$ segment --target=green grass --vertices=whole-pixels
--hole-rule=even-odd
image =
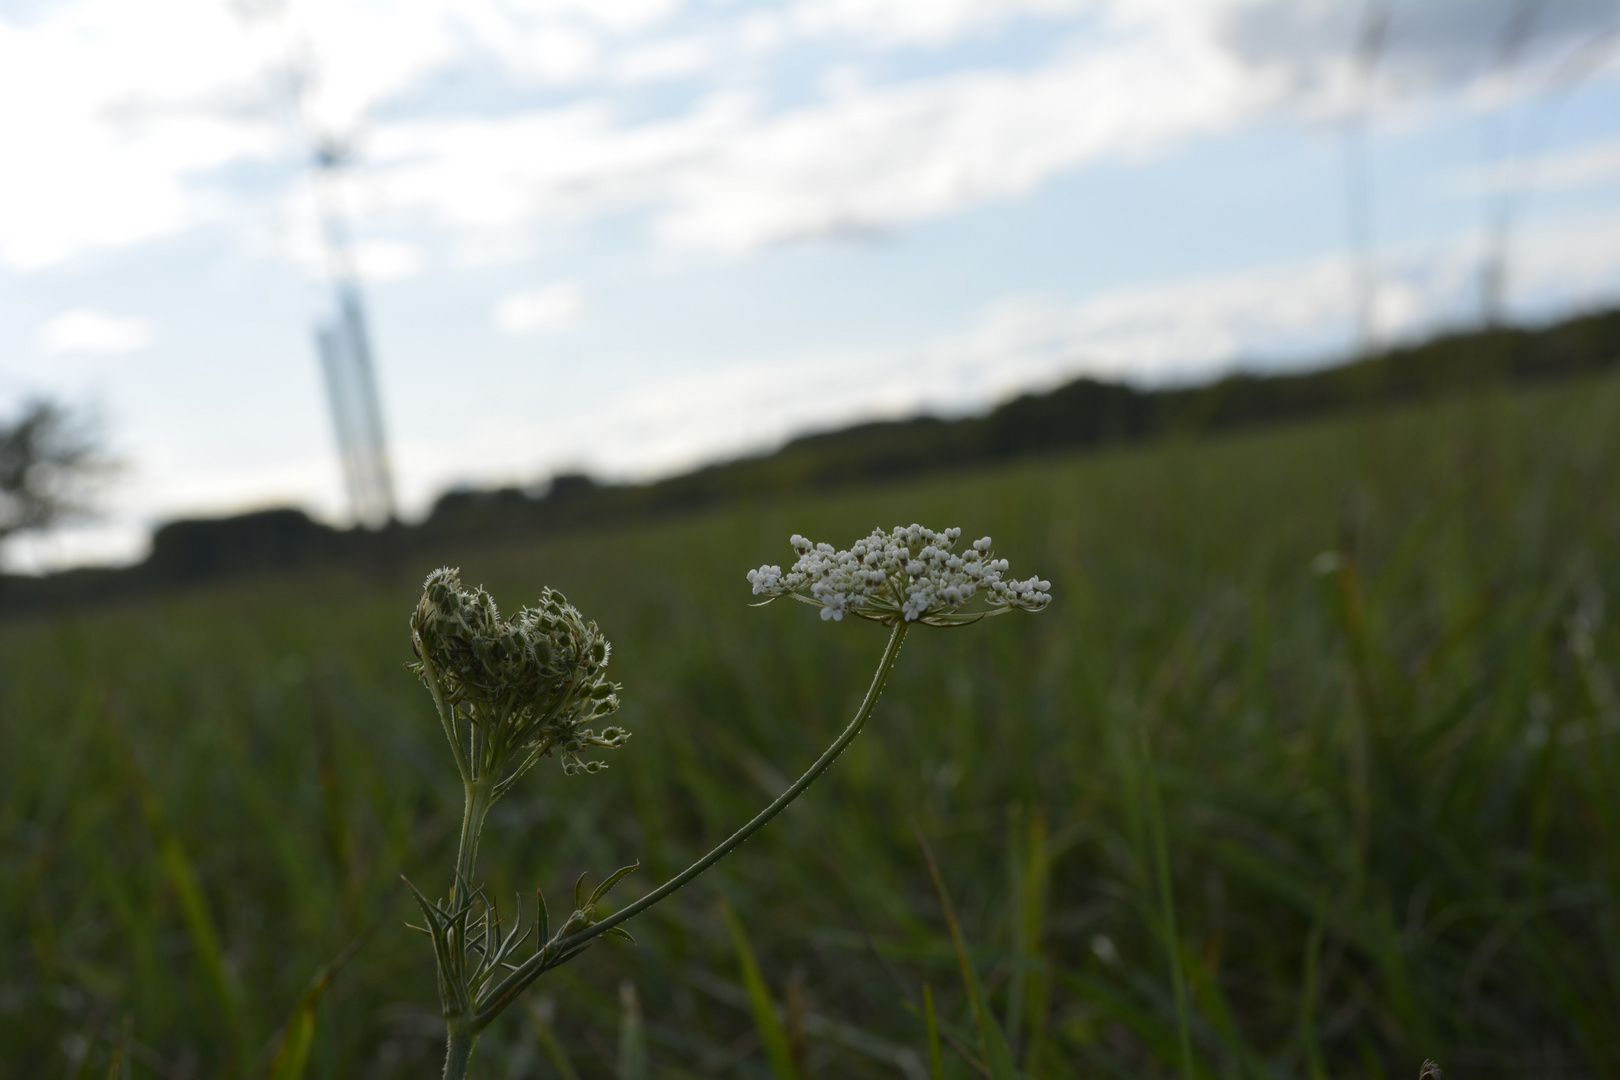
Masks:
[[[568,896],[575,876],[643,860],[620,892],[638,896],[720,839],[786,785],[848,720],[884,644],[881,627],[823,623],[795,604],[750,610],[745,570],[787,558],[791,531],[845,543],[875,526],[916,521],[992,534],[1015,571],[1053,580],[1053,608],[962,630],[915,630],[867,731],[807,796],[705,878],[633,926],[640,946],[607,943],[542,981],[480,1044],[475,1076],[931,1076],[928,984],[947,1077],[976,1076],[990,1029],[1028,1077],[1181,1076],[1185,1038],[1198,1078],[1414,1077],[1427,1056],[1456,1076],[1620,1076],[1620,670],[1620,640],[1605,604],[1620,582],[1620,382],[1609,380],[1197,442],[1183,442],[767,505],[506,549],[434,551],[513,608],[555,584],[611,635],[633,738],[602,776],[567,778],[543,765],[491,815],[481,866],[496,897]],[[284,1076],[299,1052],[315,1077],[436,1076],[441,1050],[430,955],[398,875],[441,891],[457,833],[460,792],[426,694],[403,668],[416,580],[276,579],[0,627],[0,1075],[101,1077],[119,1055],[134,1076]],[[916,833],[935,855],[967,949],[960,957]],[[357,937],[360,945],[323,994],[306,991],[325,965]],[[978,1021],[961,972],[982,986]]]

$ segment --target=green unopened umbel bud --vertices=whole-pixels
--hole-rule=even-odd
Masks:
[[[521,774],[539,758],[560,754],[565,773],[598,771],[602,764],[581,760],[580,753],[590,747],[617,748],[630,734],[617,726],[595,731],[593,725],[619,709],[618,686],[605,678],[611,647],[594,622],[587,621],[561,594],[546,588],[537,604],[502,620],[492,597],[484,590],[463,587],[457,570],[445,568],[430,573],[412,618],[413,644],[419,661],[413,668],[457,720],[467,720],[479,728],[484,745],[495,750],[490,773],[499,773],[509,754],[528,751],[529,759],[516,769]]]

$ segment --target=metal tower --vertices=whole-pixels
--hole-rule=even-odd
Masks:
[[[324,135],[308,113],[306,94],[317,73],[312,42],[292,24],[286,0],[236,0],[229,6],[247,29],[279,27],[284,36],[285,58],[279,96],[297,144],[309,150],[314,200],[332,289],[333,307],[314,327],[315,342],[323,373],[353,523],[372,529],[386,527],[395,517],[395,500],[385,432],[360,284],[342,199],[342,171],[351,158],[343,142]]]
[[[394,490],[363,302],[338,188],[340,170],[346,159],[339,149],[324,145],[315,156],[315,184],[334,295],[333,311],[315,326],[315,338],[324,376],[353,521],[368,528],[382,528],[393,520],[395,512]]]

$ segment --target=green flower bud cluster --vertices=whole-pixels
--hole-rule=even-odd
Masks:
[[[618,748],[630,734],[616,725],[595,731],[593,725],[614,713],[620,705],[619,686],[605,677],[612,647],[593,621],[587,621],[560,593],[546,588],[537,604],[503,620],[492,597],[484,589],[463,587],[457,570],[445,568],[430,573],[411,621],[418,663],[412,666],[455,717],[469,720],[506,751],[529,750],[539,756],[561,755],[565,773],[596,772],[603,764],[581,760],[580,754],[589,747]]]

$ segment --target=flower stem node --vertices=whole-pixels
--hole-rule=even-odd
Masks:
[[[962,530],[952,527],[939,532],[914,524],[885,532],[879,528],[844,551],[796,534],[789,541],[799,558],[785,574],[780,566],[766,564],[746,574],[754,593],[768,603],[785,596],[820,608],[822,620],[842,620],[846,613],[893,627],[901,621],[940,626],[961,626],[1013,610],[1040,611],[1050,603],[1050,582],[1034,577],[1022,580],[1007,578],[1008,561],[994,557],[991,538],[981,538],[959,553],[956,548]]]

